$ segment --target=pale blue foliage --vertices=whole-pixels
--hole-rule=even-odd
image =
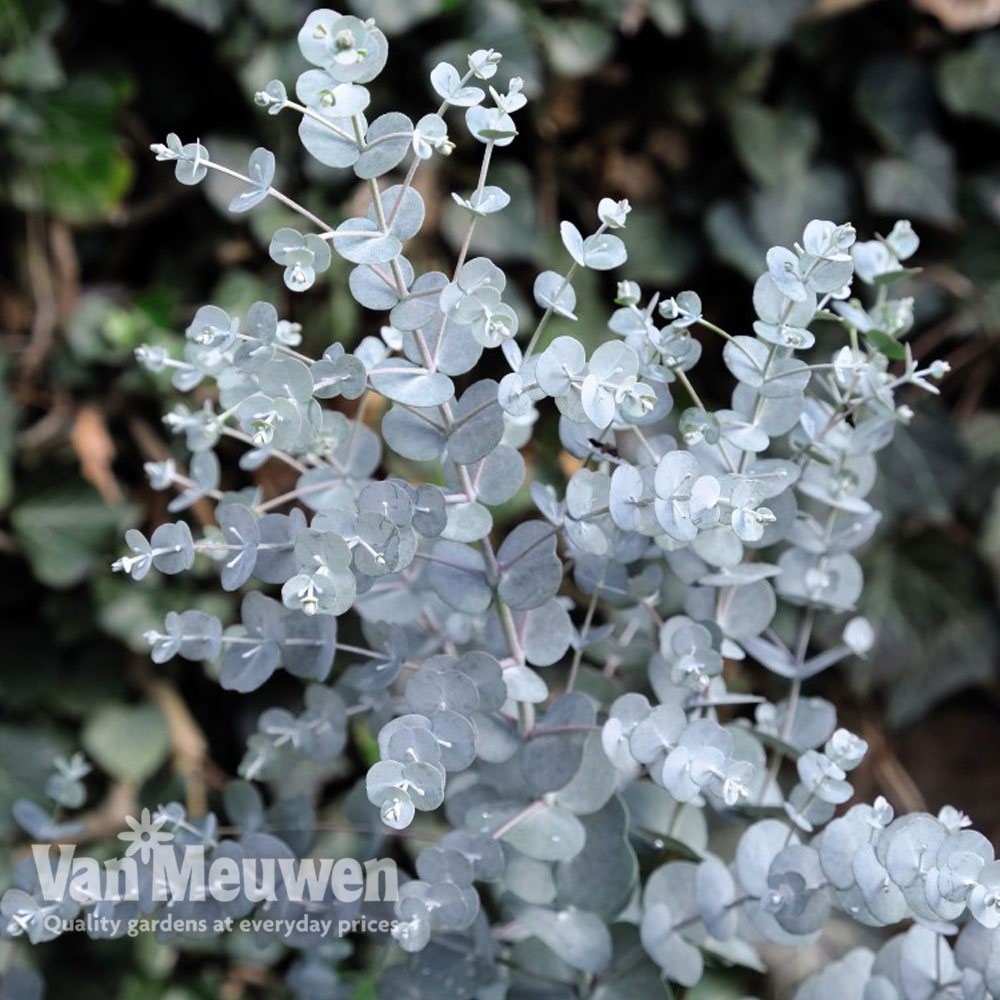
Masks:
[[[919,241],[904,220],[884,239],[858,243],[852,226],[814,220],[796,244],[768,251],[740,336],[711,323],[712,303],[690,289],[645,298],[636,282],[621,280],[607,318],[611,337],[589,352],[572,334],[578,269],[615,270],[625,265],[628,201],[600,200],[592,233],[564,220],[559,230],[568,261],[537,274],[533,290],[539,316],[529,337],[501,267],[464,252],[453,274],[417,273],[401,251],[423,226],[426,206],[411,181],[423,160],[452,151],[448,122],[461,124],[485,152],[477,187],[454,197],[476,226],[507,206],[510,195],[486,181],[493,151],[513,141],[525,99],[519,78],[494,88],[500,53],[472,52],[467,72],[442,61],[429,74],[439,105],[414,122],[393,110],[369,118],[369,84],[386,63],[386,38],[373,23],[325,9],[311,13],[298,37],[309,68],[296,81],[297,105],[277,80],[256,96],[268,113],[296,112],[304,148],[325,167],[354,170],[370,196],[364,213],[332,227],[284,195],[305,228],[279,228],[269,247],[292,291],[309,290],[338,255],[353,264],[347,287],[361,306],[387,315],[381,333],[353,349],[332,342],[318,360],[298,353],[299,331],[262,302],[241,317],[204,305],[189,326],[182,360],[145,347],[138,357],[151,370],[171,368],[178,388],[216,383],[218,399],[164,418],[193,454],[186,473],[172,459],[146,468],[154,487],[179,490],[173,512],[206,497],[217,503],[216,525],[195,538],[184,520],[128,535],[116,567],[135,578],[190,569],[199,554],[218,563],[223,589],[244,592],[238,625],[199,611],[172,612],[146,637],[157,664],[175,656],[218,664],[220,685],[242,693],[264,687],[279,668],[305,681],[301,710],[263,710],[225,805],[245,831],[238,840],[217,840],[212,816],[198,824],[167,806],[175,826],[219,849],[282,856],[307,849],[314,820],[309,802],[295,806],[286,841],[263,833],[269,818],[253,782],[294,783],[303,766],[342,767],[351,715],[367,718],[381,754],[354,796],[366,822],[401,831],[420,814],[440,810],[452,830],[416,855],[415,877],[402,886],[394,938],[408,957],[383,972],[380,996],[501,996],[510,982],[511,956],[528,948],[558,997],[580,996],[581,974],[611,977],[595,991],[612,998],[622,963],[689,988],[700,981],[707,958],[760,968],[760,944],[809,944],[834,908],[871,927],[918,921],[875,953],[858,948],[801,986],[800,1000],[1000,996],[1000,868],[991,845],[954,810],[894,818],[888,803],[847,805],[866,742],[838,726],[832,704],[800,694],[802,681],[874,645],[873,626],[853,613],[864,583],[856,555],[880,518],[870,499],[879,453],[910,412],[893,397],[906,384],[932,391],[942,366],[919,367],[901,341],[913,323],[911,302],[887,295]],[[524,482],[523,448],[547,399],[558,409],[562,446],[580,461],[564,492],[531,483],[538,514],[496,538],[494,513]],[[246,443],[245,469],[273,459],[295,469],[295,488],[276,497],[224,492],[215,447],[224,436]],[[724,337],[723,361],[735,384],[727,406],[707,409],[693,381],[705,336]],[[753,660],[793,685],[780,703],[727,688],[722,663]],[[189,185],[217,167],[204,147],[170,136],[153,150]],[[302,940],[307,955],[288,974],[299,996],[330,995],[336,966]],[[44,940],[36,899],[20,887],[2,900],[9,931]],[[255,150],[234,212],[274,195],[274,157]],[[379,476],[384,448],[431,467],[438,486]],[[79,804],[80,767],[66,764],[49,793],[64,805]],[[715,813],[743,829],[732,858],[717,856]],[[842,642],[812,649],[817,616],[838,620]],[[389,401],[378,436],[361,419],[370,393]],[[47,817],[21,805],[16,818],[34,836],[53,835]],[[810,354],[821,321],[841,338],[832,356]],[[362,400],[352,419],[324,402],[341,398]],[[471,374],[487,351],[500,381]],[[348,620],[367,645],[338,642]],[[491,933],[481,895],[500,920]]]

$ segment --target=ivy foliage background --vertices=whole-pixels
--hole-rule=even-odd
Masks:
[[[1000,291],[1000,29],[990,26],[988,3],[829,2],[825,0],[657,0],[521,3],[510,0],[354,0],[353,11],[376,17],[393,42],[394,58],[379,84],[405,112],[423,107],[411,72],[487,43],[501,50],[532,98],[517,144],[496,168],[497,181],[515,196],[510,211],[477,233],[476,252],[489,252],[529,289],[535,271],[552,257],[558,218],[587,215],[600,196],[628,197],[636,208],[628,224],[629,277],[670,294],[683,287],[712,288],[725,328],[737,330],[765,249],[792,241],[809,218],[850,219],[861,231],[885,231],[897,215],[919,224],[927,268],[918,280],[914,354],[953,365],[937,406],[924,402],[884,459],[876,503],[888,513],[863,559],[869,581],[862,609],[880,628],[879,647],[866,663],[826,681],[844,719],[874,747],[856,784],[862,797],[882,793],[905,808],[956,801],[997,841],[1000,807],[991,791],[998,753],[983,746],[997,722],[997,575],[1000,571],[1000,426],[996,385]],[[233,772],[262,703],[223,692],[193,668],[151,668],[141,634],[174,608],[197,606],[231,620],[227,598],[187,576],[136,588],[107,572],[124,529],[161,523],[167,498],[146,487],[141,464],[169,453],[159,416],[174,390],[133,363],[139,343],[177,344],[197,305],[208,300],[237,313],[259,298],[282,304],[313,349],[370,333],[336,266],[308,296],[288,296],[265,252],[281,208],[263,207],[242,222],[224,212],[233,191],[211,179],[207,193],[183,188],[151,162],[147,144],[171,130],[206,141],[221,160],[238,161],[263,144],[309,179],[323,217],[350,216],[355,192],[302,156],[292,123],[259,113],[248,96],[273,77],[293,77],[300,64],[293,37],[312,3],[239,0],[0,0],[0,488],[0,837],[14,840],[9,803],[38,794],[56,753],[83,749],[98,766],[89,780],[94,824],[112,826],[135,805],[180,797],[197,807]],[[149,941],[74,944],[63,940],[58,962],[42,953],[51,996],[131,998],[265,995],[243,955],[183,957]],[[474,181],[475,166],[461,150],[421,190],[447,239],[460,240],[460,216],[447,194]],[[558,482],[569,469],[552,425],[526,457],[535,477]],[[596,280],[578,282],[581,321],[572,332],[590,346],[604,334]],[[426,244],[425,262],[443,258],[449,246]],[[512,524],[527,506],[517,497],[505,511]]]

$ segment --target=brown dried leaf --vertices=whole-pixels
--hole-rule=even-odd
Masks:
[[[118,504],[123,497],[113,472],[112,463],[115,457],[115,448],[102,414],[97,408],[85,404],[77,410],[70,433],[70,440],[79,460],[82,474],[99,492],[108,504]]]

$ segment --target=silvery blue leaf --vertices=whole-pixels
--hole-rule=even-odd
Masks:
[[[297,359],[289,357],[279,357],[262,367],[258,376],[260,388],[264,393],[276,397],[281,396],[301,402],[306,402],[311,398],[314,386],[311,372],[307,365]]]
[[[476,105],[468,107],[465,116],[466,124],[472,136],[483,143],[492,143],[500,147],[509,145],[517,135],[517,130],[511,117],[497,108],[488,108]]]
[[[682,985],[693,986],[701,979],[704,967],[701,952],[674,931],[675,921],[669,907],[663,903],[657,903],[644,909],[640,930],[643,947],[650,956],[672,980]]]
[[[610,963],[612,955],[612,946],[610,932],[602,919],[594,914],[583,910],[569,909],[558,912],[542,909],[528,909],[521,913],[520,919],[528,930],[540,939],[561,959],[573,968],[592,974],[603,971]]]
[[[538,721],[521,753],[521,770],[528,784],[538,792],[551,792],[563,788],[573,778],[579,767],[588,733],[587,727],[595,724],[596,712],[593,700],[578,692],[569,692],[558,697]],[[553,729],[552,734],[546,735],[546,729]]]
[[[449,62],[439,62],[430,73],[431,83],[436,93],[443,99],[453,106],[466,107],[480,103],[484,99],[485,94],[482,89],[472,86],[462,86],[460,74]]]
[[[497,560],[500,572],[499,595],[509,607],[518,610],[529,610],[545,604],[556,592],[562,580],[562,564],[556,553],[556,535],[545,521],[525,521],[510,532],[497,552]]]
[[[317,398],[330,398],[341,396],[350,399],[357,399],[365,391],[367,374],[363,363],[353,355],[344,353],[341,345],[333,345],[341,350],[334,356],[329,348],[324,357],[312,365],[311,372],[314,384],[313,393]]]
[[[415,236],[422,228],[425,216],[424,201],[420,194],[411,186],[405,188],[401,185],[394,185],[382,191],[380,195],[383,213],[388,223],[388,232],[403,242]],[[376,219],[375,206],[370,206],[367,212],[368,219],[374,223]]]
[[[257,550],[260,540],[260,534],[257,521],[248,508],[240,504],[227,504],[219,507],[217,518],[222,534],[223,541],[232,547],[224,554],[221,575],[222,588],[230,591],[238,589],[247,581],[253,572],[257,557]]]
[[[318,121],[310,116],[302,116],[298,130],[300,140],[308,152],[317,160],[326,166],[337,168],[345,168],[353,166],[357,163],[361,154],[357,143],[353,136],[351,118],[342,116],[332,109],[317,112],[324,121]],[[330,127],[323,122],[329,122]]]
[[[372,386],[381,394],[392,400],[412,406],[425,408],[439,406],[450,401],[454,396],[454,387],[450,378],[445,375],[430,372],[404,360],[390,359],[369,371],[368,375]]]
[[[736,898],[736,885],[729,870],[717,859],[709,858],[698,866],[696,877],[696,891],[701,919],[710,935],[718,940],[725,940],[735,935],[738,915],[732,905]]]
[[[275,168],[275,159],[274,154],[263,148],[256,148],[250,157],[248,168],[248,175],[253,185],[250,190],[236,195],[230,203],[229,210],[233,212],[243,212],[248,210],[265,199],[269,193],[274,178]]]
[[[283,623],[285,636],[282,651],[282,664],[287,671],[297,677],[321,681],[325,680],[333,666],[337,633],[337,618],[330,614],[307,615],[296,609],[284,614]],[[310,700],[309,692],[328,691],[317,686],[307,690],[307,704]],[[339,700],[335,692],[328,692],[330,696]]]
[[[785,298],[794,302],[804,301],[808,294],[801,276],[799,258],[791,251],[786,248],[776,246],[769,250],[766,257],[769,275],[777,288]]]
[[[773,277],[768,273],[761,276],[754,285],[753,294],[753,304],[760,321],[770,326],[777,327],[784,325],[795,328],[807,327],[813,318],[817,305],[815,293],[809,292],[800,300],[790,300],[775,283]]]
[[[874,284],[880,277],[903,270],[900,262],[887,245],[874,240],[855,244],[851,249],[851,256],[858,276],[863,281],[869,284]]]
[[[475,473],[479,501],[490,506],[495,506],[505,503],[515,495],[523,484],[525,473],[525,464],[521,453],[509,445],[501,443],[488,455],[482,460]]]
[[[574,626],[565,605],[558,598],[551,598],[542,605],[514,615],[518,627],[523,636],[522,643],[527,661],[533,665],[540,667],[549,666],[559,661],[568,651],[574,635]]]
[[[546,806],[527,817],[499,839],[531,858],[543,861],[568,861],[578,854],[585,842],[586,832],[579,819],[568,812],[555,806]],[[489,824],[499,830],[500,821]],[[512,808],[510,815],[518,811]]]
[[[279,113],[284,107],[287,101],[287,92],[283,83],[279,80],[270,80],[263,89],[263,92],[269,100],[268,107],[268,114],[275,115]]]
[[[241,606],[242,627],[236,632],[227,632],[227,637],[231,634],[237,638],[248,640],[225,642],[220,679],[223,688],[244,692],[254,690],[266,682],[280,662],[281,642],[284,636],[281,605],[255,591],[246,595]]]
[[[265,583],[283,583],[295,572],[294,539],[305,527],[305,518],[300,509],[294,508],[289,514],[269,513],[264,515],[259,522],[259,533],[260,543],[254,568],[254,574]]]
[[[484,379],[472,384],[462,395],[453,408],[454,421],[448,436],[448,454],[453,461],[466,465],[474,463],[486,457],[500,442],[504,430],[503,413],[497,400],[498,384],[490,379]]]
[[[370,265],[359,265],[349,273],[348,284],[351,294],[359,304],[369,309],[382,312],[390,310],[399,303],[399,291],[394,281],[383,273],[379,274]],[[405,284],[410,285],[413,281],[413,270],[406,258],[401,255],[397,258],[402,269]]]
[[[440,415],[436,408],[415,411],[394,405],[383,418],[381,430],[386,442],[391,449],[403,457],[418,461],[433,461],[439,458],[444,450],[447,440],[444,426],[440,421]]]
[[[582,265],[595,270],[611,270],[623,264],[627,258],[627,253],[623,241],[618,237],[611,234],[604,233],[593,235],[584,240],[582,250]]]
[[[425,570],[428,582],[445,603],[457,610],[469,613],[481,613],[488,608],[492,600],[492,593],[486,581],[485,564],[478,551],[462,543],[440,540],[433,545],[430,559]]]
[[[397,257],[401,250],[401,242],[394,236],[381,233],[375,223],[366,218],[347,219],[334,233],[342,232],[347,235],[333,235],[333,245],[337,252],[346,259],[356,264],[385,264]]]
[[[393,325],[403,331],[415,330],[425,326],[440,316],[437,293],[449,282],[443,273],[435,271],[423,274],[417,277],[410,288],[410,298],[394,308],[390,317]]]
[[[14,801],[11,811],[17,824],[36,840],[47,841],[77,836],[85,826],[79,823],[65,823],[61,824],[54,822],[49,813],[32,801],[22,798]],[[9,912],[5,910],[5,915],[10,916]]]
[[[585,266],[584,257],[584,239],[578,228],[572,222],[564,221],[560,223],[560,233],[563,244],[570,255],[578,265]]]
[[[165,523],[158,526],[150,537],[150,542],[153,567],[163,574],[173,575],[190,569],[194,562],[195,555],[194,544],[190,529],[186,522],[180,521],[173,523]]]
[[[452,198],[458,205],[478,217],[484,217],[503,210],[510,203],[511,197],[506,191],[496,185],[484,185],[482,189],[478,189],[472,192],[468,198],[463,198],[457,192],[452,192]]]
[[[913,230],[909,220],[898,220],[889,234],[886,238],[886,243],[893,253],[901,260],[907,259],[913,255],[919,247],[920,241],[918,236]]]
[[[441,537],[464,542],[476,542],[486,537],[493,528],[493,520],[487,508],[477,502],[453,504],[449,507],[448,518],[448,523]]]
[[[381,176],[399,164],[405,156],[409,148],[413,134],[413,122],[405,115],[398,112],[391,112],[382,115],[370,124],[365,134],[365,146],[354,165],[355,174],[361,179],[369,179]]]
[[[175,169],[175,177],[179,182],[189,186],[197,184],[207,176],[208,168],[205,164],[210,161],[208,150],[199,143],[190,143],[183,146],[176,160]]]
[[[544,309],[550,309],[557,314],[575,320],[574,310],[576,305],[576,295],[571,284],[561,275],[553,271],[544,271],[538,275],[534,284],[534,297],[537,304]]]
[[[370,95],[364,87],[349,83],[339,83],[325,71],[316,69],[304,71],[296,80],[296,93],[300,101],[308,107],[348,121],[348,133],[350,129],[349,120],[351,116],[360,114],[365,111],[370,101]]]

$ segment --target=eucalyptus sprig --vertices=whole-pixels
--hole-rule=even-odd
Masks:
[[[804,983],[798,996],[873,999],[1000,995],[1000,869],[991,844],[954,809],[896,817],[886,801],[847,806],[866,741],[838,726],[833,705],[802,690],[815,675],[874,647],[874,626],[854,612],[865,581],[855,551],[870,538],[881,516],[870,500],[880,452],[913,413],[895,397],[907,385],[932,392],[946,365],[919,366],[903,341],[913,322],[912,300],[889,295],[920,243],[905,220],[880,239],[859,243],[853,226],[813,220],[792,247],[772,247],[755,287],[744,333],[722,330],[697,292],[666,290],[649,295],[625,277],[608,309],[608,340],[589,352],[570,332],[577,317],[576,274],[624,267],[629,202],[603,198],[587,235],[568,219],[559,228],[567,257],[537,275],[530,322],[496,262],[471,255],[474,230],[509,205],[511,195],[488,180],[493,154],[513,141],[526,99],[518,77],[496,87],[502,56],[490,48],[471,53],[464,68],[440,62],[430,74],[431,104],[417,123],[399,112],[371,113],[370,84],[386,63],[388,45],[376,23],[322,9],[310,15],[298,37],[307,68],[290,96],[278,80],[256,94],[266,112],[297,114],[302,145],[325,168],[353,171],[370,196],[365,214],[331,225],[274,187],[275,157],[256,149],[244,173],[214,162],[204,145],[170,136],[152,149],[188,185],[219,169],[246,184],[230,207],[239,213],[272,196],[303,218],[306,229],[279,228],[269,246],[290,290],[307,294],[338,255],[352,265],[347,288],[360,305],[383,316],[380,336],[355,340],[342,330],[318,359],[301,353],[301,331],[262,301],[238,317],[206,304],[187,328],[183,358],[146,346],[136,357],[150,370],[170,368],[177,389],[214,388],[198,408],[176,407],[164,420],[192,453],[187,475],[171,460],[147,467],[154,487],[176,491],[173,513],[209,497],[217,523],[196,535],[184,519],[125,536],[129,551],[113,567],[134,577],[186,572],[200,559],[218,564],[222,589],[243,594],[238,625],[196,609],[172,613],[145,637],[157,664],[176,656],[212,664],[223,689],[256,691],[280,668],[304,682],[302,711],[263,711],[229,799],[258,795],[251,782],[283,788],[303,766],[343,767],[350,734],[367,725],[379,749],[353,803],[389,833],[406,830],[418,813],[437,813],[451,829],[418,854],[395,909],[401,958],[383,970],[379,994],[413,997],[535,996],[540,978],[554,997],[626,997],[660,976],[689,988],[700,982],[706,959],[762,968],[761,944],[808,945],[835,909],[866,926],[913,925],[875,952],[861,947]],[[416,172],[464,140],[483,147],[475,188],[452,195],[469,220],[452,272],[418,270],[404,252],[426,222]],[[560,444],[575,462],[563,492],[531,482],[535,514],[503,532],[495,514],[525,483],[524,449],[543,406],[558,410]],[[296,471],[295,488],[266,498],[253,488],[224,492],[216,446],[226,436],[244,443],[243,471],[277,459]],[[719,337],[733,386],[727,406],[708,408],[696,374],[704,337]],[[775,704],[749,691],[754,662],[787,682],[787,696]],[[419,482],[381,474],[386,449],[428,471]],[[311,941],[303,962],[336,979],[336,957]],[[816,649],[819,621],[840,625],[841,642]],[[378,434],[363,420],[367,400],[387,402]],[[742,830],[733,855],[716,831],[735,824]],[[345,619],[361,631],[364,645],[339,641]],[[76,801],[76,770],[59,783],[63,800]],[[820,323],[837,347],[815,357]],[[31,936],[31,913],[7,915]],[[337,399],[360,401],[348,418]]]

